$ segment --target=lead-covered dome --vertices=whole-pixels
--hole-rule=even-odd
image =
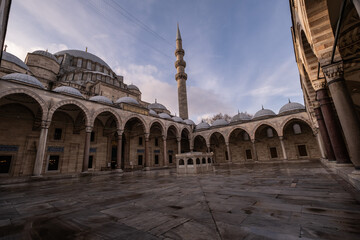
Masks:
[[[104,96],[100,96],[101,95],[97,96],[94,96],[89,98],[90,101],[94,101],[96,102],[108,104],[112,104],[112,101],[108,98]]]
[[[3,60],[13,63],[18,66],[28,71],[29,69],[29,67],[20,59],[14,55],[5,51],[3,51],[2,54],[2,60]]]
[[[183,123],[185,123],[183,119],[179,117],[175,116],[171,118],[176,122]]]
[[[86,51],[76,50],[62,50],[64,51],[60,51],[54,54],[56,56],[67,54],[72,55],[72,56],[81,58],[90,60],[96,63],[98,63],[107,67],[107,68],[111,69],[108,65],[107,63],[97,56]]]
[[[139,105],[138,101],[135,99],[131,97],[121,97],[123,98],[119,98],[115,103],[119,104],[120,103],[127,103]]]
[[[19,82],[24,83],[38,87],[44,89],[44,87],[42,83],[39,80],[32,76],[26,74],[18,73],[11,73],[13,74],[9,74],[2,77],[3,80],[10,80]]]
[[[58,62],[58,61],[55,56],[47,51],[39,50],[35,50],[37,51],[32,52],[32,54],[35,54],[44,56],[53,60],[57,62]]]
[[[218,119],[213,122],[212,125],[213,126],[221,126],[228,125],[228,123],[225,119],[221,118],[223,119]]]
[[[158,118],[158,115],[154,110],[150,109],[149,112],[149,114],[153,116],[157,116]]]
[[[135,90],[140,91],[138,87],[135,85],[131,84],[126,87],[130,90]]]
[[[273,111],[269,109],[264,109],[262,106],[262,109],[255,113],[255,114],[253,118],[254,119],[264,117],[276,116],[276,115]]]
[[[210,125],[209,124],[205,122],[202,122],[197,125],[196,126],[197,131],[198,130],[202,129],[206,129],[210,128]]]
[[[148,105],[148,108],[151,109],[158,109],[167,110],[167,108],[163,105],[159,103],[158,104],[156,100],[155,99],[155,103],[152,103]]]
[[[67,94],[79,97],[83,97],[83,96],[78,89],[72,88],[74,87],[65,86],[62,86],[58,87],[52,90],[55,92],[66,94]]]
[[[192,121],[193,120],[188,119],[184,120],[185,123],[189,125],[194,125],[196,124]]]
[[[172,119],[170,115],[166,113],[161,113],[157,115],[160,116],[158,117],[165,119]]]
[[[251,116],[249,114],[241,112],[237,112],[239,113],[237,114],[236,115],[232,117],[231,122],[242,121],[246,121],[251,120]]]
[[[280,114],[287,112],[298,110],[305,110],[305,106],[299,103],[295,102],[290,102],[290,101],[289,99],[289,103],[285,104],[284,106],[280,108],[279,113]]]

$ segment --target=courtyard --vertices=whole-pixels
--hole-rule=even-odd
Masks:
[[[360,239],[360,205],[356,199],[358,194],[353,188],[316,161],[302,161],[293,163],[248,164],[216,167],[214,172],[197,175],[177,175],[174,169],[111,174],[76,178],[50,180],[0,185],[0,239],[7,239],[299,239]]]

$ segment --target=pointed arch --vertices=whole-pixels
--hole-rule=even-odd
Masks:
[[[121,119],[117,112],[114,109],[110,108],[100,108],[102,109],[98,109],[92,116],[91,122],[91,126],[94,126],[95,121],[98,116],[103,113],[108,112],[113,116],[115,120],[117,125],[117,129],[120,129],[122,125]]]
[[[64,100],[59,102],[52,107],[51,108],[49,111],[48,117],[48,121],[51,121],[53,115],[55,111],[59,109],[61,107],[67,105],[74,105],[78,107],[83,111],[85,118],[85,124],[86,126],[90,126],[91,122],[89,111],[85,106],[78,101],[70,99],[66,100]]]
[[[290,121],[297,120],[303,122],[308,125],[311,130],[312,128],[312,130],[315,135],[315,129],[310,126],[312,126],[311,122],[307,119],[304,118],[300,116],[291,116],[287,118],[281,123],[280,130],[280,134],[282,134],[278,136],[283,136],[284,134],[284,130],[287,125]]]

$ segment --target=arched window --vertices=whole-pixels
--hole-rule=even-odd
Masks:
[[[272,138],[274,136],[272,128],[268,127],[270,128],[267,128],[267,136],[268,138]]]
[[[296,123],[296,124],[293,125],[293,130],[294,134],[301,134],[302,133],[300,125]]]
[[[204,158],[202,158],[202,163],[205,164],[206,164],[206,159]]]
[[[198,157],[196,160],[196,164],[200,164],[200,159]]]
[[[248,141],[249,140],[249,136],[247,132],[243,132],[243,139],[244,141]]]
[[[187,162],[188,165],[193,165],[193,160],[192,159],[188,159]]]
[[[182,159],[179,160],[179,165],[184,165],[184,160]]]

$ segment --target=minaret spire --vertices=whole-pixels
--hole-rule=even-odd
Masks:
[[[177,24],[177,28],[176,45],[175,55],[177,59],[175,63],[175,68],[177,69],[177,73],[175,76],[175,78],[178,84],[178,96],[179,112],[179,116],[183,119],[188,119],[188,113],[187,94],[186,85],[187,75],[185,72],[186,63],[183,59],[185,52],[182,48],[182,41],[180,32],[179,28],[179,24]]]

